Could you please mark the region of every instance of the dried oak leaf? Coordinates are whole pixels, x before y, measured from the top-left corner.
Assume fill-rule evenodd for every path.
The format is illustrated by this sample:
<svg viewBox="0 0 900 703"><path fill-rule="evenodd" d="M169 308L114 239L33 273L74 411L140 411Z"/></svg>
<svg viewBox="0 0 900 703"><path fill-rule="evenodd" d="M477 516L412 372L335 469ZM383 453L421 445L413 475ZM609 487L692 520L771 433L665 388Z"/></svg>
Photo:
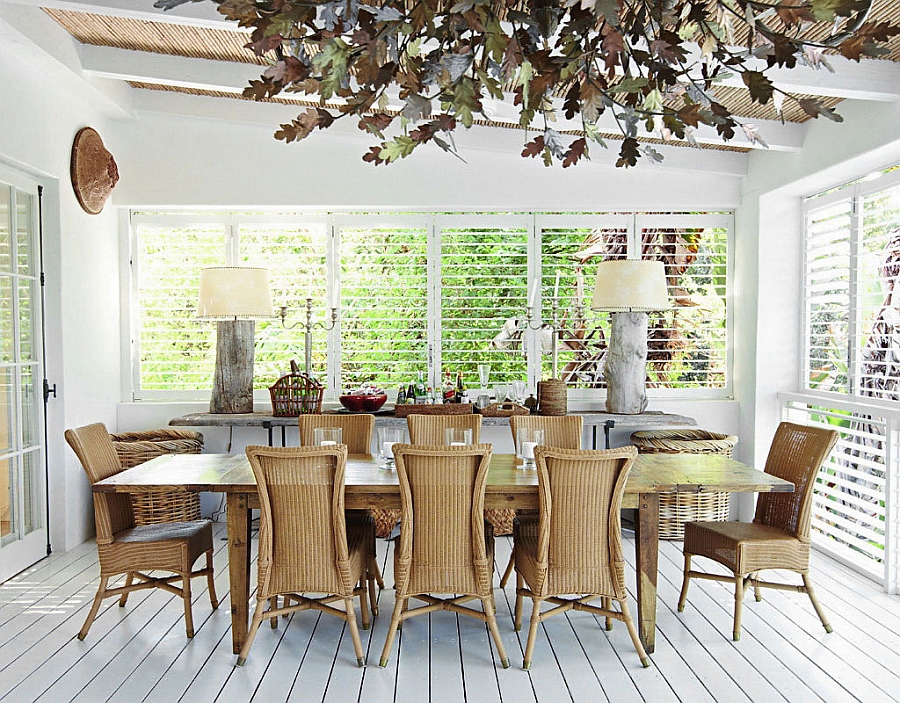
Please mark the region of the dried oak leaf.
<svg viewBox="0 0 900 703"><path fill-rule="evenodd" d="M524 157L534 157L540 154L544 151L545 147L544 139L543 135L538 135L535 139L530 142L526 143L521 154Z"/></svg>
<svg viewBox="0 0 900 703"><path fill-rule="evenodd" d="M848 59L859 61L862 56L875 56L886 53L887 49L877 46L876 42L884 42L900 33L900 27L893 26L888 22L868 22L862 25L852 36L841 43L838 48L841 54Z"/></svg>
<svg viewBox="0 0 900 703"><path fill-rule="evenodd" d="M838 123L843 122L843 118L832 109L823 105L818 99L806 98L799 99L800 106L806 114L817 119L819 115Z"/></svg>
<svg viewBox="0 0 900 703"><path fill-rule="evenodd" d="M573 141L563 160L563 168L566 168L577 163L582 158L587 157L587 143L585 138L580 138Z"/></svg>
<svg viewBox="0 0 900 703"><path fill-rule="evenodd" d="M780 19L788 26L798 25L804 22L815 22L815 17L810 8L807 0L781 0L777 5L775 10Z"/></svg>
<svg viewBox="0 0 900 703"><path fill-rule="evenodd" d="M636 166L637 160L640 156L640 145L636 138L629 137L623 140L620 150L619 158L616 163L616 167L631 167Z"/></svg>
<svg viewBox="0 0 900 703"><path fill-rule="evenodd" d="M772 97L774 90L773 83L761 71L744 71L741 75L744 83L749 90L751 100L765 105Z"/></svg>

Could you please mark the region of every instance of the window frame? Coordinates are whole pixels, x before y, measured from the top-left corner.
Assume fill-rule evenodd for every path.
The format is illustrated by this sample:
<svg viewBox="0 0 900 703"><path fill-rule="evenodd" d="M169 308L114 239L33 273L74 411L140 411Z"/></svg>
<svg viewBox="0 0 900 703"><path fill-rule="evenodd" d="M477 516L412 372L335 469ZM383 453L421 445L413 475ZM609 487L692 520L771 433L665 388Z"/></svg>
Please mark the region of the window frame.
<svg viewBox="0 0 900 703"><path fill-rule="evenodd" d="M195 226L202 223L225 224L226 266L240 261L238 229L241 223L325 223L327 230L326 299L313 305L313 321L320 321L328 314L325 307L339 289L341 227L410 227L417 223L427 228L428 254L428 319L430 386L440 387L442 364L440 227L489 226L492 221L503 227L517 226L527 228L528 258L526 292L540 279L543 270L541 231L569 226L583 228L628 228L629 256L639 252L640 223L648 219L670 228L674 222L694 227L726 228L726 333L725 383L723 388L648 388L650 398L719 400L733 398L733 332L734 212L730 210L669 213L653 211L591 212L456 211L403 209L399 210L272 208L213 209L197 210L185 208L148 207L123 210L123 291L129 291L123 297L123 364L123 379L127 379L126 397L129 402L205 401L210 390L149 390L141 388L139 290L138 225ZM326 399L335 400L340 389L341 373L340 322L327 332ZM541 368L538 330L528 330L523 337L528 354L527 369L529 392L534 392ZM569 401L582 406L595 406L603 402L606 390L593 388L569 388ZM589 310L593 281L587 281L585 293L585 312L589 320L604 314ZM302 338L302 310L288 310L288 324L301 324L298 339ZM547 305L542 291L535 304L534 321L542 320L542 305ZM266 389L255 389L254 399L261 403L269 400ZM392 395L398 389L387 388Z"/></svg>

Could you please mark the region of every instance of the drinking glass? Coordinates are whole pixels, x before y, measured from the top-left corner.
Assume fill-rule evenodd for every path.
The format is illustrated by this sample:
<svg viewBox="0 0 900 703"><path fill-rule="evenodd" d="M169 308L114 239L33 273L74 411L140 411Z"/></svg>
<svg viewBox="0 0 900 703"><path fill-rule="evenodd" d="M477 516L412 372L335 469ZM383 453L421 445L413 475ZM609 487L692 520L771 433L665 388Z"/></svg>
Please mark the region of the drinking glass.
<svg viewBox="0 0 900 703"><path fill-rule="evenodd" d="M342 428L338 427L320 427L314 429L313 437L315 446L332 446L342 443Z"/></svg>
<svg viewBox="0 0 900 703"><path fill-rule="evenodd" d="M473 441L473 433L471 429L466 428L446 427L444 430L444 444L451 446L464 446L471 445Z"/></svg>
<svg viewBox="0 0 900 703"><path fill-rule="evenodd" d="M397 427L382 427L377 429L377 442L378 452L384 468L391 470L394 469L395 463L393 452L393 445L397 443L403 443L405 440L405 430Z"/></svg>
<svg viewBox="0 0 900 703"><path fill-rule="evenodd" d="M484 389L488 388L489 379L491 367L489 364L479 364L477 367L479 376L480 384L480 388Z"/></svg>
<svg viewBox="0 0 900 703"><path fill-rule="evenodd" d="M513 387L514 399L516 403L521 404L525 401L525 393L526 385L524 381L517 380L513 382Z"/></svg>
<svg viewBox="0 0 900 703"><path fill-rule="evenodd" d="M534 450L536 446L544 444L545 438L543 429L521 428L517 431L516 442L516 456L523 461L519 468L528 469L535 469L534 456Z"/></svg>
<svg viewBox="0 0 900 703"><path fill-rule="evenodd" d="M495 385L494 387L495 399L497 403L501 403L508 399L508 385L504 384L502 385Z"/></svg>

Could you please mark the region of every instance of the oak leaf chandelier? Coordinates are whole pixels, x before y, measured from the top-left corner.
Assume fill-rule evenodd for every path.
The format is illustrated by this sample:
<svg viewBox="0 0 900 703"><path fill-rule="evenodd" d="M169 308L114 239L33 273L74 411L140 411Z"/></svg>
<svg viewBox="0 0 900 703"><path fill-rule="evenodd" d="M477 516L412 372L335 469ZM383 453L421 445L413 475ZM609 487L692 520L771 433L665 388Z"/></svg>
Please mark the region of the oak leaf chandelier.
<svg viewBox="0 0 900 703"><path fill-rule="evenodd" d="M612 132L622 135L617 166L635 166L639 159L662 160L658 151L638 138L643 132L696 145L695 130L705 124L727 142L740 131L752 142L765 143L753 123L736 116L717 98L717 88L723 80L739 77L751 100L761 105L794 101L809 116L841 121L840 116L816 98L793 96L773 83L766 71L803 65L827 70L829 53L855 60L887 53L882 44L900 32L900 27L869 19L871 0L385 0L213 0L223 16L253 30L248 48L272 61L261 77L244 89L243 96L263 101L283 93L312 95L315 103L274 134L284 142L298 141L348 115L359 119L358 126L381 141L362 156L374 165L395 162L429 141L455 155L454 129L493 119L495 105L512 102L514 118L527 134L522 155L569 167L584 158ZM156 7L168 10L191 0L157 0Z"/></svg>

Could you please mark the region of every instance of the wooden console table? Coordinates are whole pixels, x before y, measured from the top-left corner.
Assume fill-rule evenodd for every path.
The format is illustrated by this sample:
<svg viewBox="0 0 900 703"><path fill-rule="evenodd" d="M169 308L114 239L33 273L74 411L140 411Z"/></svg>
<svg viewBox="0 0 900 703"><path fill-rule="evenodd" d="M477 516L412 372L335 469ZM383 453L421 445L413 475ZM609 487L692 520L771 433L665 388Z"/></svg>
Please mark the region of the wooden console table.
<svg viewBox="0 0 900 703"><path fill-rule="evenodd" d="M576 412L571 414L582 415L585 427L590 427L592 432L592 448L598 448L598 429L603 428L605 435L604 446L609 447L609 431L614 428L632 431L676 427L696 426L696 420L688 416L658 412L647 412L636 415L628 415L597 412ZM274 417L271 412L259 412L240 414L217 414L216 413L193 413L174 418L169 421L169 426L202 427L259 427L267 430L269 446L273 446L273 428L282 427L282 447L285 442L285 428L297 426L297 417ZM391 413L380 412L375 414L376 426L399 426L406 427L406 419L396 417ZM508 417L483 417L482 427L508 426L509 421ZM340 414L339 411L326 411L322 414Z"/></svg>

